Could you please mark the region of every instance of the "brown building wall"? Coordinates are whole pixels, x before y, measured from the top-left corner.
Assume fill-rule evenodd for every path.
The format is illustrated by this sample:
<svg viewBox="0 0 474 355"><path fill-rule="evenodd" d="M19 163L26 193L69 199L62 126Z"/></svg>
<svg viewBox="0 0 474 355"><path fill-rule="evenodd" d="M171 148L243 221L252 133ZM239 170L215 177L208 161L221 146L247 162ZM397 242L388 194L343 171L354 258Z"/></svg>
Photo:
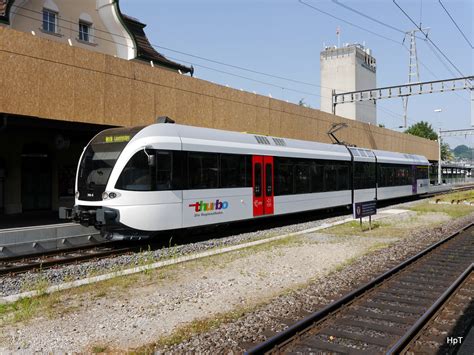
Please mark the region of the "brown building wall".
<svg viewBox="0 0 474 355"><path fill-rule="evenodd" d="M284 137L330 142L326 132L334 122L346 122L350 127L339 132L338 137L356 146L425 155L430 160L437 160L437 143L427 140L358 122L263 96L228 88L202 80L151 67L141 63L129 61L40 38L24 33L0 27L0 112L42 118L100 124L131 126L153 123L157 116L166 115L175 119L178 123L238 131L245 131Z"/></svg>

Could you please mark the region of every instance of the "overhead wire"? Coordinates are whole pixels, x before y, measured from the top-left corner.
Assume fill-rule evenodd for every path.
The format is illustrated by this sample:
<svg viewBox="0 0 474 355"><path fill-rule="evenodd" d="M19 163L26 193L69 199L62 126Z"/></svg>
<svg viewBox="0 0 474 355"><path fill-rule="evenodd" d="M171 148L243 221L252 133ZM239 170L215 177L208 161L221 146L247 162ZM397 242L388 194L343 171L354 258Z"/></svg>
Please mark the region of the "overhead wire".
<svg viewBox="0 0 474 355"><path fill-rule="evenodd" d="M298 0L298 2L316 11L324 14L328 16L343 22L361 30L372 34L376 36L387 40L395 43L400 44L401 43L393 39L380 34L353 23L336 16L331 14L301 0Z"/></svg>
<svg viewBox="0 0 474 355"><path fill-rule="evenodd" d="M408 19L415 25L426 38L438 51L456 70L463 78L465 76L459 69L434 42L430 38L427 33L425 33L421 27L415 23L413 19L408 14L396 1L397 0L392 0L392 1Z"/></svg>
<svg viewBox="0 0 474 355"><path fill-rule="evenodd" d="M471 49L474 48L472 44L464 33L459 26L450 13L444 5L441 0L438 0L440 5L441 5L444 10L456 27L461 34L464 38L471 48Z"/></svg>
<svg viewBox="0 0 474 355"><path fill-rule="evenodd" d="M406 34L408 32L398 28L390 25L376 19L366 14L336 0L332 0L333 3L366 18L377 23L400 33ZM457 76L445 63L441 58L438 53L434 52L434 53L437 58L446 69L455 77ZM429 67L422 62L419 58L418 61L436 80L440 78L434 74L429 68ZM462 96L455 92L455 94L461 99L465 101L469 101ZM396 42L404 47L406 51L410 51L402 41L402 43ZM427 39L424 37L414 36L417 38L427 42ZM335 17L319 9L316 10L332 17ZM422 3L421 1L420 14L420 25L421 23L421 19ZM429 49L433 50L432 48Z"/></svg>
<svg viewBox="0 0 474 355"><path fill-rule="evenodd" d="M315 87L333 89L312 83L297 80L267 73L215 60L176 50L162 46L151 44L155 47L192 57L198 59L221 65L226 66L260 75L266 76L281 80L289 81L294 83L306 85ZM272 87L316 97L332 99L315 93L291 88L281 85L264 81L233 73L196 63L192 63L186 60L167 56L171 59L190 63L194 66L232 76L255 82ZM124 46L128 48L135 48L123 43L118 43L110 39L94 35L92 37ZM403 116L378 104L377 107L383 111L392 115L393 116L403 117ZM94 28L95 31L127 39L125 36ZM59 24L55 25L59 28L63 28L75 33L79 33L78 28L77 30L69 27L63 26ZM42 20L24 14L16 13L16 15L21 16L40 22L42 22ZM16 5L13 5L13 7L24 9L37 14L42 14L42 12L37 11ZM61 21L72 24L77 25L77 22L61 17ZM371 104L363 102L358 103L369 106ZM338 90L349 90L346 88L335 88ZM393 40L391 40L398 44L402 44Z"/></svg>

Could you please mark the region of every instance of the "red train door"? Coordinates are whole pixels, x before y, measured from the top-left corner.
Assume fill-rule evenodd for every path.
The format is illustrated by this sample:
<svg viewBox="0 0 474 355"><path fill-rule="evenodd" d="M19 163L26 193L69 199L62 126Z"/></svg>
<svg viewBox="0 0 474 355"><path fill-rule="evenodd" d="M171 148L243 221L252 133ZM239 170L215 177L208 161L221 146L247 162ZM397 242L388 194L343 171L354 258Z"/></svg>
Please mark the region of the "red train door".
<svg viewBox="0 0 474 355"><path fill-rule="evenodd" d="M273 157L253 156L252 159L253 172L252 176L253 196L253 215L258 216L275 213L274 212L273 183Z"/></svg>
<svg viewBox="0 0 474 355"><path fill-rule="evenodd" d="M264 187L265 185L264 194L264 214L268 215L274 213L274 187L273 189L274 184L273 163L273 157L269 156L264 156Z"/></svg>
<svg viewBox="0 0 474 355"><path fill-rule="evenodd" d="M252 159L253 172L252 176L253 176L252 180L253 192L253 216L260 216L264 214L263 199L263 156L253 156Z"/></svg>

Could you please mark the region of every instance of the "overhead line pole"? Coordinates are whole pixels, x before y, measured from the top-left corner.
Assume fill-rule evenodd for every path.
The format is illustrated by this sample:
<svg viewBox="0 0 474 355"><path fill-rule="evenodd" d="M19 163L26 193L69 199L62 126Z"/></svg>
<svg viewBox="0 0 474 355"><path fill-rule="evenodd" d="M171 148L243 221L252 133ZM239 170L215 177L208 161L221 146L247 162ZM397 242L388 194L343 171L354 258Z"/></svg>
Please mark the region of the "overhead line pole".
<svg viewBox="0 0 474 355"><path fill-rule="evenodd" d="M467 77L463 77L450 79L430 81L407 84L370 89L349 92L341 93L336 93L333 89L332 98L332 110L333 114L336 114L336 106L340 104L364 101L368 101L393 98L408 96L443 92L459 90L473 90L472 83L474 76L469 76Z"/></svg>

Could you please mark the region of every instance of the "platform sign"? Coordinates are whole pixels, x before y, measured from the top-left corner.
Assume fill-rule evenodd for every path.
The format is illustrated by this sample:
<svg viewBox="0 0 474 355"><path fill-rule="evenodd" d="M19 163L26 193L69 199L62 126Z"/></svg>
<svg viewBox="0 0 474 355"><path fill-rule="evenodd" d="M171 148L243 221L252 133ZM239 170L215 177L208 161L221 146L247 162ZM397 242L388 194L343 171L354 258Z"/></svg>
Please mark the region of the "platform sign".
<svg viewBox="0 0 474 355"><path fill-rule="evenodd" d="M367 202L362 202L354 203L353 206L353 215L355 219L375 215L377 212L377 201L365 201Z"/></svg>

